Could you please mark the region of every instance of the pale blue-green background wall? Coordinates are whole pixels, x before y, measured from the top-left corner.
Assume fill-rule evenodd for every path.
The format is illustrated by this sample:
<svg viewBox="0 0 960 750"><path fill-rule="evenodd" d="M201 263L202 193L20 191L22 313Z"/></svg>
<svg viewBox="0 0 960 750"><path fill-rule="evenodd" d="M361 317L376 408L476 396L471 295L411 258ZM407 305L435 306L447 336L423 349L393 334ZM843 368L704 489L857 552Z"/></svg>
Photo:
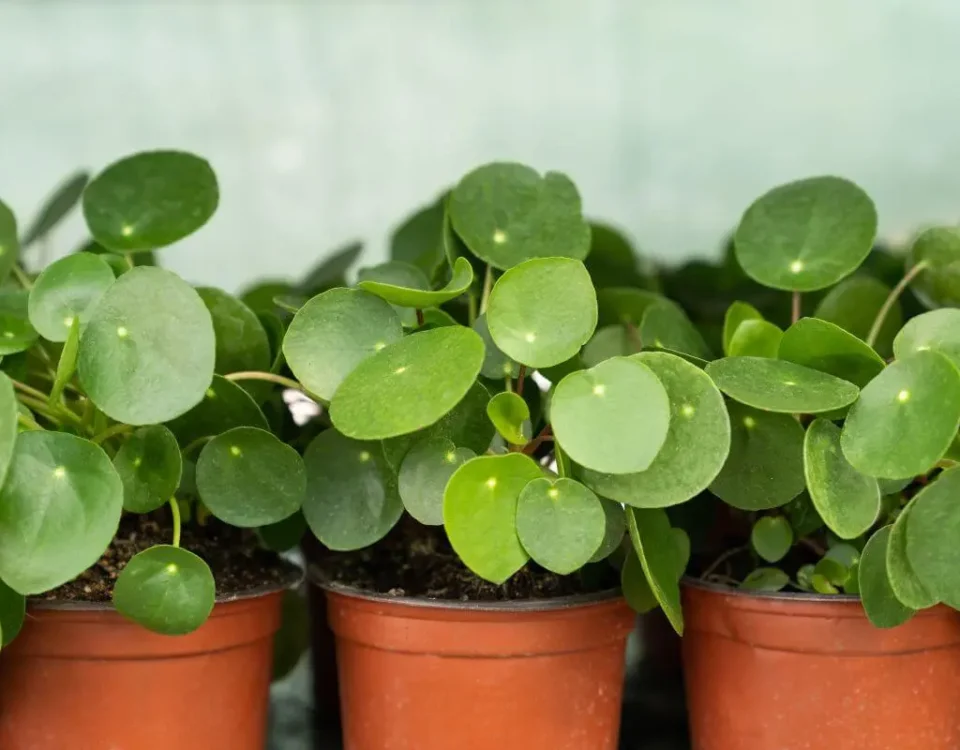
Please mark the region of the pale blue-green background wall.
<svg viewBox="0 0 960 750"><path fill-rule="evenodd" d="M711 252L751 198L776 182L820 172L842 173L862 183L878 201L883 232L902 234L918 223L960 216L960 3L955 0L538 0L371 0L296 2L189 0L0 0L0 195L20 213L29 212L59 178L78 164L97 168L126 151L161 146L188 148L209 156L222 177L222 208L206 231L165 253L169 265L192 279L232 289L259 275L296 274L334 245L356 236L368 240L368 260L382 258L387 233L398 218L478 162L506 157L569 172L580 185L588 211L622 223L644 247L663 259ZM55 239L65 249L81 236L77 217Z"/></svg>

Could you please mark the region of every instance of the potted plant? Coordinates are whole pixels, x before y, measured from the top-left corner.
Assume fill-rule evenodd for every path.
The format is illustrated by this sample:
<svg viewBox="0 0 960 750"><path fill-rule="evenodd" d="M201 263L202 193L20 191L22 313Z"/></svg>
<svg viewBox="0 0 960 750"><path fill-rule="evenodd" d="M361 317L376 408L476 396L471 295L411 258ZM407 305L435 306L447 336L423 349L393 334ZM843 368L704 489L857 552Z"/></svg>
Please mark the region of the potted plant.
<svg viewBox="0 0 960 750"><path fill-rule="evenodd" d="M957 535L960 528L960 469L956 469L960 402L960 313L957 309L960 232L950 226L921 232L909 251L902 279L875 304L859 336L821 316L801 317L803 296L829 289L818 307L850 321L863 319L866 297L855 273L869 255L878 224L874 204L857 185L837 177L817 177L784 185L767 192L746 210L735 236L735 256L749 278L790 298L793 321L784 331L743 302L730 306L722 333L725 357L705 364L705 372L726 396L732 437L729 456L708 491L727 505L726 548L715 560L698 565L699 580L685 580L681 615L676 575L639 577L630 557L624 567L624 587L638 607L663 605L679 627L688 624L683 644L693 746L699 750L731 750L742 747L953 748L960 739L960 728L950 698L960 684L955 667L960 656L960 586ZM934 309L902 321L899 297L908 288ZM666 557L670 546L641 530L636 551ZM621 501L645 507L648 499L624 488ZM703 433L685 442L686 452L701 454Z"/></svg>
<svg viewBox="0 0 960 750"><path fill-rule="evenodd" d="M17 225L11 212L0 203L0 354L0 634L0 745L11 750L54 748L260 748L264 738L272 636L279 624L281 591L299 576L297 571L257 546L256 536L276 540L296 518L305 495L306 473L300 455L274 436L259 404L286 381L279 374L279 340L245 304L216 288L194 288L174 274L148 264L151 251L174 243L206 224L219 200L217 181L207 161L184 152L158 151L138 154L112 164L82 189L83 214L93 239L85 249L48 264L35 278L20 266Z"/></svg>

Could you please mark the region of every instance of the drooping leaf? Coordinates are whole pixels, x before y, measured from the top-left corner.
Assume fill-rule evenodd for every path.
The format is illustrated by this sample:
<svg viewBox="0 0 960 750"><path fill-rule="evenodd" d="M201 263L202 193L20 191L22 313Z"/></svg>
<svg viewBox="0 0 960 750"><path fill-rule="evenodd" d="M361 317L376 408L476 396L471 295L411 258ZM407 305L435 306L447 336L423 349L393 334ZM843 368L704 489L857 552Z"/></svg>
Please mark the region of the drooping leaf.
<svg viewBox="0 0 960 750"><path fill-rule="evenodd" d="M632 545L639 559L652 591L675 631L682 636L684 627L683 616L680 603L679 577L677 573L678 550L675 536L665 511L658 509L639 509L628 507L626 511L627 525Z"/></svg>
<svg viewBox="0 0 960 750"><path fill-rule="evenodd" d="M960 232L955 226L929 228L919 235L911 247L907 260L907 268L912 267L920 263L926 263L926 268L912 281L912 288L928 306L955 307L960 306Z"/></svg>
<svg viewBox="0 0 960 750"><path fill-rule="evenodd" d="M659 303L649 307L645 312L639 328L640 339L645 347L652 347L690 355L709 361L713 356L700 333L682 310L674 304L665 304Z"/></svg>
<svg viewBox="0 0 960 750"><path fill-rule="evenodd" d="M481 371L481 375L486 378L498 380L508 377L515 378L519 375L519 365L500 350L491 337L487 323L485 313L478 316L472 326L473 330L479 334L483 340L485 348L485 356Z"/></svg>
<svg viewBox="0 0 960 750"><path fill-rule="evenodd" d="M764 320L748 320L741 323L731 339L728 353L730 357L757 357L776 358L778 353L783 335L783 331L774 324Z"/></svg>
<svg viewBox="0 0 960 750"><path fill-rule="evenodd" d="M167 425L185 449L191 443L201 438L218 435L236 427L247 426L268 430L269 426L263 413L251 396L235 382L230 381L219 375L215 375L202 400L188 412L171 421Z"/></svg>
<svg viewBox="0 0 960 750"><path fill-rule="evenodd" d="M815 318L803 318L791 326L785 333L780 343L778 355L781 359L843 379L861 388L865 386L884 369L885 363L876 351L859 338L833 323Z"/></svg>
<svg viewBox="0 0 960 750"><path fill-rule="evenodd" d="M156 151L140 153L123 159L109 166L87 185L83 195L83 213L92 235L102 245L117 252L133 252L148 251L175 243L199 229L213 216L219 201L219 191L216 177L208 162L191 154L175 151Z"/></svg>
<svg viewBox="0 0 960 750"><path fill-rule="evenodd" d="M903 605L915 610L924 609L938 603L939 599L936 593L930 590L914 569L911 558L908 553L909 538L913 536L909 531L910 516L917 504L915 496L904 508L892 526L888 542L886 562L890 583L896 597ZM916 541L912 546L916 553Z"/></svg>
<svg viewBox="0 0 960 750"><path fill-rule="evenodd" d="M905 531L906 543L906 558L927 591L956 610L960 604L960 550L957 541L960 530L960 508L957 503L960 491L960 468L955 467L945 471L918 494L911 503L912 507Z"/></svg>
<svg viewBox="0 0 960 750"><path fill-rule="evenodd" d="M605 515L605 528L603 540L589 562L598 562L607 558L619 548L626 530L626 520L623 506L619 503L600 496L599 499Z"/></svg>
<svg viewBox="0 0 960 750"><path fill-rule="evenodd" d="M0 581L0 638L2 638L2 646L7 646L14 640L19 633L25 620L26 606L26 598L21 594L15 591L2 581Z"/></svg>
<svg viewBox="0 0 960 750"><path fill-rule="evenodd" d="M20 247L16 220L13 213L6 204L0 201L0 283L6 280L10 272L17 261L20 253Z"/></svg>
<svg viewBox="0 0 960 750"><path fill-rule="evenodd" d="M752 529L751 536L751 544L759 556L768 562L773 563L777 562L784 558L789 551L794 541L793 530L788 520L782 516L763 516L757 520Z"/></svg>
<svg viewBox="0 0 960 750"><path fill-rule="evenodd" d="M543 476L539 466L529 457L519 453L495 456L479 456L468 461L456 470L447 485L444 496L443 515L444 525L452 546L466 566L480 577L497 584L503 583L527 562L528 556L519 539L516 526L518 500L523 489L530 482Z"/></svg>
<svg viewBox="0 0 960 750"><path fill-rule="evenodd" d="M892 628L907 622L915 612L898 600L892 588L887 567L887 553L892 526L885 526L873 534L864 548L858 570L860 594L864 609L868 618L873 625L880 628Z"/></svg>
<svg viewBox="0 0 960 750"><path fill-rule="evenodd" d="M505 391L493 396L487 406L487 415L500 434L510 443L516 445L525 445L531 437L529 433L530 413L529 407L522 397L513 392ZM525 434L525 422L527 426Z"/></svg>
<svg viewBox="0 0 960 750"><path fill-rule="evenodd" d="M430 288L430 281L421 269L411 264L397 261L389 261L378 265L360 269L358 273L358 284L367 285L374 283L378 285L376 288L389 294L402 293L405 289L407 294L414 293L418 290L426 293ZM418 324L416 313L412 306L408 307L391 304L405 328L415 328ZM374 296L383 297L382 293ZM386 287L394 287L389 291Z"/></svg>
<svg viewBox="0 0 960 750"><path fill-rule="evenodd" d="M931 350L941 353L952 361L960 369L960 309L952 308L944 308L918 315L907 322L894 339L893 350L897 359L903 359L914 353Z"/></svg>
<svg viewBox="0 0 960 750"><path fill-rule="evenodd" d="M766 567L761 567L752 571L741 583L739 587L742 590L764 592L776 592L781 590L787 586L790 580L788 575L778 568Z"/></svg>
<svg viewBox="0 0 960 750"><path fill-rule="evenodd" d="M453 473L476 453L467 448L457 448L453 442L445 438L427 438L413 446L402 460L398 476L398 489L405 508L418 521L426 525L441 525L443 521L443 501L445 488Z"/></svg>
<svg viewBox="0 0 960 750"><path fill-rule="evenodd" d="M751 304L741 301L735 301L728 308L725 314L722 335L723 354L731 357L730 345L735 333L742 323L748 321L763 321L763 315Z"/></svg>
<svg viewBox="0 0 960 750"><path fill-rule="evenodd" d="M59 184L43 205L34 220L24 232L21 242L23 247L28 247L37 241L42 239L64 219L78 203L89 180L89 175L84 171L79 171L71 175Z"/></svg>
<svg viewBox="0 0 960 750"><path fill-rule="evenodd" d="M473 280L473 269L467 258L458 258L454 266L451 279L442 289L433 291L369 279L359 281L358 286L390 303L401 307L422 309L439 306L461 295L468 290Z"/></svg>
<svg viewBox="0 0 960 750"><path fill-rule="evenodd" d="M75 319L79 318L82 327L90 318L90 314L104 293L116 281L113 272L107 263L98 256L85 253L79 253L64 257L47 266L36 280L29 296L28 311L31 324L46 339L56 342L64 342Z"/></svg>
<svg viewBox="0 0 960 750"><path fill-rule="evenodd" d="M126 439L114 458L113 463L123 484L123 504L126 511L137 513L148 513L162 506L172 498L180 483L182 471L182 458L176 438L170 430L161 425L153 425L138 429Z"/></svg>
<svg viewBox="0 0 960 750"><path fill-rule="evenodd" d="M815 317L832 323L847 331L862 340L866 339L879 312L890 294L890 288L883 283L869 276L855 276L845 280L829 291L816 308ZM897 300L890 309L882 325L874 346L881 356L889 356L893 339L903 322L902 305Z"/></svg>

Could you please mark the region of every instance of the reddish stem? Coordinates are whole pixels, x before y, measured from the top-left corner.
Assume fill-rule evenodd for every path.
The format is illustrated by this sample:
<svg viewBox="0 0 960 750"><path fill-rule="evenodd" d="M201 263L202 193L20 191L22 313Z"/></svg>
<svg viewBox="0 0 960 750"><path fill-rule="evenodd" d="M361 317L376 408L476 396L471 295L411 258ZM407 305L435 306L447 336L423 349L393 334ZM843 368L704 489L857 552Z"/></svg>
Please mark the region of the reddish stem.
<svg viewBox="0 0 960 750"><path fill-rule="evenodd" d="M516 391L517 395L522 396L525 381L526 369L526 365L520 365L518 377L517 382Z"/></svg>

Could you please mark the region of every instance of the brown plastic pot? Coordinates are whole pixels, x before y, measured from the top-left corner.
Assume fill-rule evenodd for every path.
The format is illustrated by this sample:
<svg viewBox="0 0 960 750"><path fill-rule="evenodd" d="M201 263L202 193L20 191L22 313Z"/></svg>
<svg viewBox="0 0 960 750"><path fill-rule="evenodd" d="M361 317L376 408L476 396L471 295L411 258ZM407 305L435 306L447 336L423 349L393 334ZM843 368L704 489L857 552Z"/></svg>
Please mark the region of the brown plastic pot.
<svg viewBox="0 0 960 750"><path fill-rule="evenodd" d="M960 614L943 606L922 611L907 623L895 629L879 630L867 621L857 597L747 593L686 580L682 591L686 624L683 651L693 750L817 750L822 747L846 750L957 750L960 740Z"/></svg>
<svg viewBox="0 0 960 750"><path fill-rule="evenodd" d="M462 603L380 597L341 587L328 587L328 617L336 638L345 750L615 750L618 740L626 639L634 624L634 614L618 594L511 603Z"/></svg>
<svg viewBox="0 0 960 750"><path fill-rule="evenodd" d="M274 634L280 625L281 591L271 591L217 604L209 620L195 632L178 638L155 634L127 620L105 605L44 605L31 608L21 634L0 655L0 749L17 750L264 750Z"/></svg>

